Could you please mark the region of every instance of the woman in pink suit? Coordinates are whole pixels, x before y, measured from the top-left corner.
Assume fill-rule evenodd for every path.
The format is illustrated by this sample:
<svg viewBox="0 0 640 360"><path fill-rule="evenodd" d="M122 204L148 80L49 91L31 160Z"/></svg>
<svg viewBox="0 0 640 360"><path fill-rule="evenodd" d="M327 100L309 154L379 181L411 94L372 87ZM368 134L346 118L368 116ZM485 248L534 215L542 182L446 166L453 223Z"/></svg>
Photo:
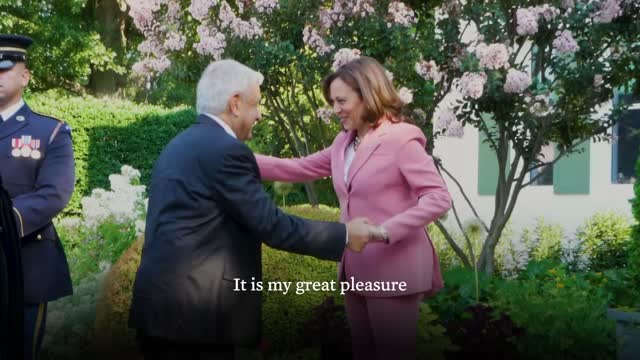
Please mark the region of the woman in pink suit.
<svg viewBox="0 0 640 360"><path fill-rule="evenodd" d="M344 65L326 78L323 84L324 97L333 108L345 130L337 135L331 146L307 157L287 160L257 154L257 160L263 180L299 182L331 176L340 205L342 223L357 217L367 217L369 221L379 225L376 237L384 240L369 243L361 253L345 251L341 262L339 281L360 282L406 282L406 289L393 291L348 291L345 295L345 304L352 337L355 359L387 359L392 358L415 359L418 310L423 297L433 294L443 287L438 259L424 226L442 216L451 206L450 195L430 156L425 151L426 140L420 128L402 121L401 112L403 105L382 66L372 58L362 57Z"/></svg>

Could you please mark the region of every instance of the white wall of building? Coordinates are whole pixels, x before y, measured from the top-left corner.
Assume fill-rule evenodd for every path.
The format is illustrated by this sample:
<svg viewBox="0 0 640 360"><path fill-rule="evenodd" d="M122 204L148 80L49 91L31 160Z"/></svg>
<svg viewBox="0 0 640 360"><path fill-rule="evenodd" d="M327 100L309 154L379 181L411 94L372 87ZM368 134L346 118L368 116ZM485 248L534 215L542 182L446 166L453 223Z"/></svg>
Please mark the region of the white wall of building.
<svg viewBox="0 0 640 360"><path fill-rule="evenodd" d="M629 201L633 196L633 184L612 184L611 177L612 155L612 145L608 142L592 142L590 152L590 193L586 195L578 195L554 194L553 186L527 186L520 194L511 219L511 226L516 232L535 223L536 218L541 217L549 222L563 226L566 235L574 234L578 226L582 225L586 219L598 212L612 210L631 217L631 210ZM474 205L481 218L489 225L494 212L494 196L478 195L478 151L479 143L478 130L468 125L462 138L439 137L435 142L434 155L442 159L442 164L462 185L466 194ZM464 223L475 218L470 210L456 184L443 173L457 209ZM449 226L455 225L452 212L447 220Z"/></svg>

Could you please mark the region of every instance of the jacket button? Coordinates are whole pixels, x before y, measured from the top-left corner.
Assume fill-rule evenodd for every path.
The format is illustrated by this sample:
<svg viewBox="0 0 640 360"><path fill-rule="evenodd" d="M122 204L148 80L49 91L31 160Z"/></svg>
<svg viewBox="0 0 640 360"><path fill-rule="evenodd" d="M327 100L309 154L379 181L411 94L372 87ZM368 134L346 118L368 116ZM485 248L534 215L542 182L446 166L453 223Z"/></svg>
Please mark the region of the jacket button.
<svg viewBox="0 0 640 360"><path fill-rule="evenodd" d="M38 234L37 237L38 240L42 240L42 235L40 234Z"/></svg>

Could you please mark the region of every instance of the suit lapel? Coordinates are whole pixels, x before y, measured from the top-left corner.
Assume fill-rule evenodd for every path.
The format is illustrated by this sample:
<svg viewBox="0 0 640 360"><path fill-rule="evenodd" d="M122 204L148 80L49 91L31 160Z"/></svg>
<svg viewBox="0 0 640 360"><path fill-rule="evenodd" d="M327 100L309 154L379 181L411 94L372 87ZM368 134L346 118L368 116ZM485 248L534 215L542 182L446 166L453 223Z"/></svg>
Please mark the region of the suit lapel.
<svg viewBox="0 0 640 360"><path fill-rule="evenodd" d="M349 169L346 186L349 186L358 172L379 146L381 142L380 138L386 134L388 122L384 122L380 127L362 141L358 150L357 151Z"/></svg>
<svg viewBox="0 0 640 360"><path fill-rule="evenodd" d="M349 145L355 136L355 131L349 131L343 138L344 140L335 148L334 152L335 162L334 176L336 186L340 186L344 193L346 193L346 185L344 180L345 170L345 154L347 146Z"/></svg>
<svg viewBox="0 0 640 360"><path fill-rule="evenodd" d="M5 138L13 134L28 125L29 121L29 114L30 110L26 104L25 104L11 117L2 123L0 123L0 139ZM23 120L20 121L16 120L19 118Z"/></svg>

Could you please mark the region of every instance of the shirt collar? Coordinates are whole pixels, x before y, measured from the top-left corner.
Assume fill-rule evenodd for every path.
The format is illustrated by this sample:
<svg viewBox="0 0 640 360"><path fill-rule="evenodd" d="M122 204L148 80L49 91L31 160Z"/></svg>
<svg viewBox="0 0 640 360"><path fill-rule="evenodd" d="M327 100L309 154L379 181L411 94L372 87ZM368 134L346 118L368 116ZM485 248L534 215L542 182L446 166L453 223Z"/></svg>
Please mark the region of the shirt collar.
<svg viewBox="0 0 640 360"><path fill-rule="evenodd" d="M207 113L203 114L211 118L215 121L231 136L237 139L236 135L229 125L220 118L218 116Z"/></svg>
<svg viewBox="0 0 640 360"><path fill-rule="evenodd" d="M16 114L16 112L25 104L23 99L21 97L20 101L1 112L0 113L1 118L2 117L3 121L6 121Z"/></svg>

